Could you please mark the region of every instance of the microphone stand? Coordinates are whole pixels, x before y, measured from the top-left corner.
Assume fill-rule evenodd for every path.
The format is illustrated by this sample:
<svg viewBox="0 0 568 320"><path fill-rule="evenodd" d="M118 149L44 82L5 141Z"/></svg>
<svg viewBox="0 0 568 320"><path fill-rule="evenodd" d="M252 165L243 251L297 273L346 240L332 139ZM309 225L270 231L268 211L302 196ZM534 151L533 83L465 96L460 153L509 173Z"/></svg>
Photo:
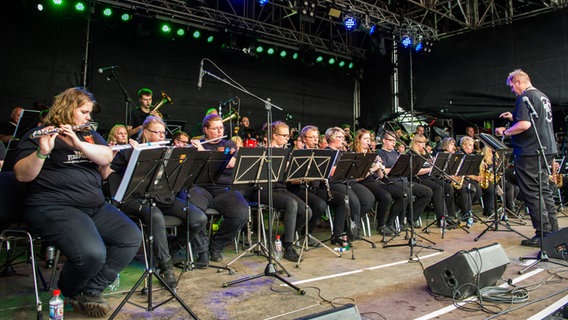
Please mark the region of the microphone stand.
<svg viewBox="0 0 568 320"><path fill-rule="evenodd" d="M281 111L284 109L272 103L269 98L263 99L256 95L250 92L242 86L238 86L233 83L214 74L206 70L203 70L203 75L207 75L212 77L264 103L265 108L267 115L267 161L266 172L267 170L268 205L269 221L272 221L273 213L273 202L272 173L272 151L270 146L272 137L271 122L272 124L272 108L275 108ZM301 289L285 279L276 272L276 269L272 260L273 256L272 250L273 246L269 244L268 249L268 261L263 273L258 274L240 279L229 282L223 284L224 287L254 279L264 276L277 278L301 295L305 295L305 290ZM268 230L268 237L272 242L272 229L271 226Z"/></svg>
<svg viewBox="0 0 568 320"><path fill-rule="evenodd" d="M543 248L543 243L544 233L543 228L544 224L543 219L543 208L544 204L542 183L543 183L542 163L546 164L547 178L551 174L550 169L547 164L547 161L543 146L535 122L535 117L539 116L534 112L529 112L531 124L531 127L537 139L538 145L539 147L537 151L538 165L538 184L539 200L538 213L540 221L539 248L540 249L539 254L535 257L526 257L522 256L518 259L522 260L535 260L534 262L519 271L519 274L523 274L527 270L535 266L541 262L550 262L561 266L568 267L568 265L555 261L549 259L547 252Z"/></svg>
<svg viewBox="0 0 568 320"><path fill-rule="evenodd" d="M117 72L115 68L114 68L110 70L111 74L105 78L109 81L111 80L115 80L115 81L121 90L124 96L125 110L125 125L130 125L130 114L131 106L133 106L134 105L130 96L128 93L119 77Z"/></svg>

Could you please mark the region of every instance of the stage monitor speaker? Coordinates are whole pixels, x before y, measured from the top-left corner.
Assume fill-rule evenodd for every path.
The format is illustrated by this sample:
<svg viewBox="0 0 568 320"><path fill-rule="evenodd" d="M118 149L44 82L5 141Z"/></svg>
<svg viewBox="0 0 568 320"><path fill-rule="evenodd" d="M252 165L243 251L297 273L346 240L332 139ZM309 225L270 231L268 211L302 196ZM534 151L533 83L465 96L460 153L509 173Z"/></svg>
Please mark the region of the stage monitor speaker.
<svg viewBox="0 0 568 320"><path fill-rule="evenodd" d="M362 319L359 312L357 308L354 304L346 304L346 305L336 308L324 311L316 314L310 315L303 317L297 318L294 320L306 320L310 319L325 320L360 320Z"/></svg>
<svg viewBox="0 0 568 320"><path fill-rule="evenodd" d="M568 228L564 228L543 238L542 248L547 254L549 258L555 258L567 260L568 258Z"/></svg>
<svg viewBox="0 0 568 320"><path fill-rule="evenodd" d="M458 299L462 299L475 294L478 289L488 286L495 285L497 281L503 274L510 261L504 251L500 244L495 243L491 245L466 251L462 250L447 259L440 262L425 269L424 274L430 288L433 293Z"/></svg>

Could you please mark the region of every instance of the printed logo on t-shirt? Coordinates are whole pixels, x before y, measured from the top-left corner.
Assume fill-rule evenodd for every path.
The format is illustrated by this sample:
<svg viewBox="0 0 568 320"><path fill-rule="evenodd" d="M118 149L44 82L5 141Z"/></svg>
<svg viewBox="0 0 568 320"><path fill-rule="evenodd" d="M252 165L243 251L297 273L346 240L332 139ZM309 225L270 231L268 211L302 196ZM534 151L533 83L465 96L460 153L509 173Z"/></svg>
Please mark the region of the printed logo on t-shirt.
<svg viewBox="0 0 568 320"><path fill-rule="evenodd" d="M552 123L552 115L551 104L548 98L544 96L540 98L545 112L545 120L550 123Z"/></svg>

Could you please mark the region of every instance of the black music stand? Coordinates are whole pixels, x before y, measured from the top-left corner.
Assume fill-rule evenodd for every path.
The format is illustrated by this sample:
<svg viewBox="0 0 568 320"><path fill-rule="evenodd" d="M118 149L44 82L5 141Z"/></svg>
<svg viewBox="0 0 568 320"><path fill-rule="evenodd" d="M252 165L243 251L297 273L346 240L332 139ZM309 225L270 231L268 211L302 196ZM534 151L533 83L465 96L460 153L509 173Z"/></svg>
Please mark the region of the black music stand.
<svg viewBox="0 0 568 320"><path fill-rule="evenodd" d="M238 153L233 175L233 184L252 184L257 186L261 183L275 182L283 180L283 176L290 150L278 148L270 148L271 157L268 156L268 148L241 148ZM232 285L255 279L264 276L275 277L302 295L306 292L286 280L278 274L273 264L273 259L282 269L289 276L291 276L274 257L271 245L265 246L260 237L262 225L262 217L259 200L258 205L259 214L258 231L259 237L257 243L252 246L229 263L231 263L246 253L251 252L254 248L259 247L260 251L268 260L264 272L254 275L223 283L222 287L228 287ZM270 225L268 229L268 237L272 240L272 226ZM269 224L273 219L270 208L269 207ZM259 195L261 189L257 188Z"/></svg>
<svg viewBox="0 0 568 320"><path fill-rule="evenodd" d="M12 171L14 163L15 157L15 152L18 146L20 139L28 132L32 129L38 126L40 111L24 109L22 113L14 130L14 132L6 147L6 153L3 166L0 169L0 171Z"/></svg>
<svg viewBox="0 0 568 320"><path fill-rule="evenodd" d="M174 165L167 165L166 169L168 176L177 178L171 184L177 187L173 190L184 190L186 197L186 206L185 210L188 215L190 211L189 207L191 200L189 189L195 185L202 185L214 183L222 173L231 157L231 155L218 151L206 151L208 152L199 151L195 148L174 148L174 155L171 156L168 164L172 163ZM193 269L195 265L191 257L190 242L187 240L186 249L186 260L175 265L182 268L182 274L186 271ZM208 264L207 267L218 269L218 271L226 270L231 274L235 274L233 269L223 266L219 266ZM190 239L189 230L189 219L186 219L186 240Z"/></svg>
<svg viewBox="0 0 568 320"><path fill-rule="evenodd" d="M507 152L511 149L508 147L499 140L490 134L480 133L479 136L482 141L493 151L492 161L492 165L494 169L493 182L495 187L494 190L494 211L492 215L495 219L489 224L486 223L487 227L473 240L478 241L488 230L497 231L509 231L514 232L527 239L529 238L513 229L506 218L507 214L504 201L502 201L502 207L497 209L497 196L496 187L497 183L496 180L498 167L502 167L504 173L504 166ZM502 191L505 195L505 179L503 174L502 181ZM497 162L497 154L501 154L499 165ZM499 225L503 226L506 229L499 229Z"/></svg>
<svg viewBox="0 0 568 320"><path fill-rule="evenodd" d="M172 195L176 193L174 187L182 186L177 181L181 181L179 173L186 171L188 162L182 162L180 168L175 170L168 169L169 165L178 165L175 158L178 153L174 153L173 161L169 161L174 149L160 146L149 146L147 147L134 148L123 178L113 199L114 200L121 203L132 198L144 197L143 204L149 206L151 215L155 214L156 205L154 200L157 195L171 192ZM194 320L198 318L177 294L172 288L170 288L160 275L155 272L153 265L154 258L153 253L153 229L152 218L150 217L148 225L149 259L149 265L136 283L112 314L108 319L113 319L120 311L124 305L134 293L144 280L148 278L148 297L146 306L139 305L135 303L131 302L130 303L141 308L151 311L175 298ZM173 296L155 305L152 303L152 277L155 277ZM168 176L169 172L172 176Z"/></svg>
<svg viewBox="0 0 568 320"><path fill-rule="evenodd" d="M300 267L301 262L304 251L308 251L308 245L310 237L312 239L338 257L342 257L339 253L330 248L318 239L309 234L309 228L308 224L309 220L308 211L309 213L308 195L309 187L308 183L311 181L322 181L328 177L335 162L338 152L337 150L327 149L322 150L314 149L308 149L304 150L292 150L289 166L287 172L286 182L301 182L305 190L305 233L296 267Z"/></svg>
<svg viewBox="0 0 568 320"><path fill-rule="evenodd" d="M389 179L397 178L402 179L416 176L424 164L425 160L422 156L415 153L410 154L400 154L395 163L391 168L389 175ZM431 246L425 246L417 244L415 236L416 236L430 243L435 245L436 243L417 234L414 230L414 226L413 221L410 221L410 225L411 233L410 237L406 236L409 242L400 244L387 244L396 237L396 235L392 237L383 245L383 248L393 247L408 246L412 248L416 246L441 251L444 249L435 248ZM413 206L412 200L410 200L405 206ZM411 199L412 194L408 195ZM415 219L411 216L411 220ZM410 165L412 162L412 169Z"/></svg>
<svg viewBox="0 0 568 320"><path fill-rule="evenodd" d="M246 184L251 185L253 189L257 191L257 231L258 235L256 243L252 245L228 263L225 266L229 266L245 255L251 252L256 252L268 258L270 253L267 247L267 240L264 231L264 227L262 209L262 205L260 202L260 191L264 188L260 185L268 182L268 176L266 168L267 164L267 150L263 148L242 148L238 151L232 178L233 184ZM289 153L289 149L273 149L271 150L277 154L273 158L273 164L276 168L272 170L274 174L272 181L282 181L285 168ZM273 259L287 275L291 276L279 261ZM269 224L272 224L272 216L269 220Z"/></svg>
<svg viewBox="0 0 568 320"><path fill-rule="evenodd" d="M366 177L371 167L376 159L377 155L373 153L341 153L338 161L337 159L335 170L331 179L332 182L339 182L345 185L345 190L344 201L347 214L346 216L347 228L352 229L351 225L356 222L351 219L351 215L349 195L349 191L351 188L350 183L351 183L358 179ZM352 239L348 236L348 242L352 252L352 259L355 260L354 249L352 245L352 240L360 240L358 239ZM360 239L370 244L372 248L376 248L376 245L371 241L361 237Z"/></svg>

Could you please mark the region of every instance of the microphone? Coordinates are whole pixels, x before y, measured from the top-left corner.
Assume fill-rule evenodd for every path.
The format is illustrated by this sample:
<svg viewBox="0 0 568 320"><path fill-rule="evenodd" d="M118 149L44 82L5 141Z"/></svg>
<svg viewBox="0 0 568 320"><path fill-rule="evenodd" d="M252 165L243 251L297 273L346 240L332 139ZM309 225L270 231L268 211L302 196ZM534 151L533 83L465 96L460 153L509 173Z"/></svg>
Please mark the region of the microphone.
<svg viewBox="0 0 568 320"><path fill-rule="evenodd" d="M98 69L98 71L101 75L102 74L107 71L112 70L118 69L121 67L117 66L108 66L106 67L102 67Z"/></svg>
<svg viewBox="0 0 568 320"><path fill-rule="evenodd" d="M528 108L532 116L536 119L540 118L534 107L530 101L530 100L527 96L523 96L522 99L522 100Z"/></svg>
<svg viewBox="0 0 568 320"><path fill-rule="evenodd" d="M203 63L204 65L203 58L200 63L200 68L198 82L197 87L199 91L202 87L202 81L204 73L203 72Z"/></svg>

